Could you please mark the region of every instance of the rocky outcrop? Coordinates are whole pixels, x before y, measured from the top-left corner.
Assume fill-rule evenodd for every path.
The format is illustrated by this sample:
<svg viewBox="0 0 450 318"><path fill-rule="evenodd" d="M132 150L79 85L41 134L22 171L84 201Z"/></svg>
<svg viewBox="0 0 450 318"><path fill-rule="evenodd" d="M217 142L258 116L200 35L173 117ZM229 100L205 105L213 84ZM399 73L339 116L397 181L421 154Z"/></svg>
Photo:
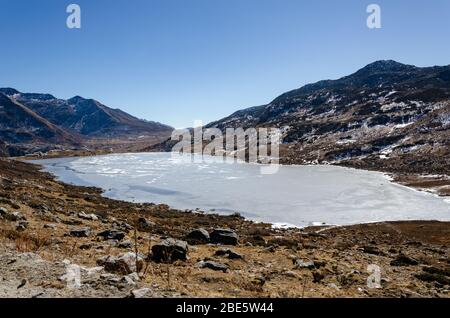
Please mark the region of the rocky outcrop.
<svg viewBox="0 0 450 318"><path fill-rule="evenodd" d="M174 262L178 260L187 260L188 246L187 242L170 238L168 238L160 243L156 244L152 247L152 259L157 262L161 262L170 263Z"/></svg>
<svg viewBox="0 0 450 318"><path fill-rule="evenodd" d="M186 237L186 241L193 245L196 244L205 244L209 242L210 240L210 236L208 232L204 229L202 228L198 228L200 229L195 229L188 233L188 235Z"/></svg>
<svg viewBox="0 0 450 318"><path fill-rule="evenodd" d="M210 239L212 243L227 245L237 245L239 240L239 238L237 234L233 231L229 229L225 229L220 228L213 230L210 234Z"/></svg>

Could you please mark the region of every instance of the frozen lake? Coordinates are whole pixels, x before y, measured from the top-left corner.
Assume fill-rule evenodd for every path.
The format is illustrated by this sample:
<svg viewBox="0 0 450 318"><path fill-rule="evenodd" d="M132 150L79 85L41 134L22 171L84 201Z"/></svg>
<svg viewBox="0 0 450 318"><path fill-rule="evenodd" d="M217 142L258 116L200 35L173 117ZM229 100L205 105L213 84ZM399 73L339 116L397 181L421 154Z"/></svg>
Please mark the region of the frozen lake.
<svg viewBox="0 0 450 318"><path fill-rule="evenodd" d="M137 202L164 203L181 210L201 208L201 210L227 214L238 212L252 220L300 226L322 223L340 225L381 221L404 220L450 220L450 203L442 198L392 183L380 173L330 166L281 166L276 174L264 175L260 173L260 166L254 164L218 162L217 157L204 157L203 162L193 163L190 155L172 157L171 153L140 153L138 154L121 154L89 157L40 160L34 162L44 165L46 171L53 173L63 182L87 186L96 186L104 189L107 197Z"/></svg>

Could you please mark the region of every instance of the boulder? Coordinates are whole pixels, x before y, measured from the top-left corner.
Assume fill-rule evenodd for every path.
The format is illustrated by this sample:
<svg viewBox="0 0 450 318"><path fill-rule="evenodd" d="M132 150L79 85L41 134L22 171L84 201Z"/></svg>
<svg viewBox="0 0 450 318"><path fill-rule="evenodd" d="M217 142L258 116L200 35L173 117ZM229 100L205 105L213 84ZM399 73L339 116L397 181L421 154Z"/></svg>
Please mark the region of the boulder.
<svg viewBox="0 0 450 318"><path fill-rule="evenodd" d="M228 266L225 264L209 260L207 261L201 261L196 265L200 268L208 268L217 271L221 271L225 272L228 270Z"/></svg>
<svg viewBox="0 0 450 318"><path fill-rule="evenodd" d="M110 229L99 233L96 235L101 237L105 240L116 240L120 241L124 238L126 234L124 232L112 229Z"/></svg>
<svg viewBox="0 0 450 318"><path fill-rule="evenodd" d="M138 255L136 260L136 254L131 252L127 252L118 256L105 256L97 260L97 264L104 267L106 271L126 275L139 271L142 269L144 262L142 257Z"/></svg>
<svg viewBox="0 0 450 318"><path fill-rule="evenodd" d="M137 226L138 230L143 231L143 232L151 230L155 225L155 223L148 220L142 217L138 219Z"/></svg>
<svg viewBox="0 0 450 318"><path fill-rule="evenodd" d="M152 291L150 288L140 288L142 289L132 290L130 293L130 298L143 298L147 296L148 297L152 297L153 292Z"/></svg>
<svg viewBox="0 0 450 318"><path fill-rule="evenodd" d="M75 228L70 231L70 236L77 237L86 237L90 236L91 232L91 229L87 227L85 228Z"/></svg>
<svg viewBox="0 0 450 318"><path fill-rule="evenodd" d="M0 217L4 218L8 213L8 210L6 208L2 207L0 207Z"/></svg>
<svg viewBox="0 0 450 318"><path fill-rule="evenodd" d="M200 229L195 229L190 232L186 237L186 241L190 242L188 243L191 244L204 244L209 242L210 240L210 236L208 232L204 229L202 228L198 228Z"/></svg>
<svg viewBox="0 0 450 318"><path fill-rule="evenodd" d="M395 259L391 261L390 265L393 266L405 266L418 265L419 263L418 261L414 259L403 254L399 254Z"/></svg>
<svg viewBox="0 0 450 318"><path fill-rule="evenodd" d="M161 242L162 243L157 244L152 247L152 259L157 262L174 262L178 260L187 260L188 246L187 242L170 238L168 238Z"/></svg>
<svg viewBox="0 0 450 318"><path fill-rule="evenodd" d="M294 261L295 268L300 269L312 269L316 268L314 261L303 261L299 259L298 259Z"/></svg>
<svg viewBox="0 0 450 318"><path fill-rule="evenodd" d="M82 219L95 221L99 219L97 215L90 213L92 214L87 214L84 212L80 212L79 214L78 212L78 217Z"/></svg>
<svg viewBox="0 0 450 318"><path fill-rule="evenodd" d="M26 221L19 221L16 226L16 230L19 231L23 231L27 229L28 227L28 222Z"/></svg>
<svg viewBox="0 0 450 318"><path fill-rule="evenodd" d="M239 238L237 234L233 231L228 229L214 229L210 234L210 239L212 243L228 245L237 245L238 243Z"/></svg>
<svg viewBox="0 0 450 318"><path fill-rule="evenodd" d="M132 248L132 242L130 240L126 240L128 241L121 242L116 246L119 248L128 249Z"/></svg>

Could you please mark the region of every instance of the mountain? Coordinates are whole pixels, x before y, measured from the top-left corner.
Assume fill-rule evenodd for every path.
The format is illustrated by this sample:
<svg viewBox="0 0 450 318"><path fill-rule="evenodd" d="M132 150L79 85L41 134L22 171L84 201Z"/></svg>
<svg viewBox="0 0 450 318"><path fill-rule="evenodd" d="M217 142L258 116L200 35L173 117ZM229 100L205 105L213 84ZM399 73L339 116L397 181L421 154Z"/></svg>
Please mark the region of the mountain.
<svg viewBox="0 0 450 318"><path fill-rule="evenodd" d="M13 88L0 88L0 140L4 146L0 144L0 148L10 150L1 153L27 153L35 151L38 144L41 151L56 148L62 145L76 148L87 144L91 145L101 140L109 144L113 140L131 140L139 138L167 138L173 129L169 126L155 122L142 120L128 114L119 109L112 109L93 99L87 99L77 96L67 100L57 98L50 94L30 93L23 93Z"/></svg>
<svg viewBox="0 0 450 318"><path fill-rule="evenodd" d="M82 135L88 137L94 137L105 138L143 135L147 134L168 133L172 132L172 127L155 122L142 120L132 116L118 109L113 109L108 107L93 99L87 99L77 96L67 100L56 98L49 94L39 94L21 93L15 90L9 89L0 89L0 92L4 91L9 92L9 96L13 96L16 100L52 123L62 128Z"/></svg>
<svg viewBox="0 0 450 318"><path fill-rule="evenodd" d="M216 127L223 130L227 127L277 127L283 130L283 144L281 150L281 162L286 163L330 163L392 171L410 171L434 173L450 173L450 66L418 67L389 60L374 62L348 76L335 80L326 80L304 86L281 95L268 104L238 111L223 119L211 123L206 127Z"/></svg>
<svg viewBox="0 0 450 318"><path fill-rule="evenodd" d="M67 144L76 145L80 143L80 139L76 136L69 133L58 127L29 109L20 103L0 92L0 139L5 150L7 144L40 144L44 143L63 144Z"/></svg>

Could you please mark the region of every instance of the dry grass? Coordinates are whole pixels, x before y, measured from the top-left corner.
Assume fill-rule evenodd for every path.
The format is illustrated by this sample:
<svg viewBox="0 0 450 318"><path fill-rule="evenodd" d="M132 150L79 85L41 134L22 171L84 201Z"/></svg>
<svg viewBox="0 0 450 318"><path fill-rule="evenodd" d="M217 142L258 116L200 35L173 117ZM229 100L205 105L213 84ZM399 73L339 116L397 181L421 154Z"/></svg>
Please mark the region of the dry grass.
<svg viewBox="0 0 450 318"><path fill-rule="evenodd" d="M16 230L12 228L0 228L0 238L1 238L14 244L17 251L20 252L38 252L43 248L51 245L51 236L44 231L40 231L28 232L29 231L21 232Z"/></svg>

